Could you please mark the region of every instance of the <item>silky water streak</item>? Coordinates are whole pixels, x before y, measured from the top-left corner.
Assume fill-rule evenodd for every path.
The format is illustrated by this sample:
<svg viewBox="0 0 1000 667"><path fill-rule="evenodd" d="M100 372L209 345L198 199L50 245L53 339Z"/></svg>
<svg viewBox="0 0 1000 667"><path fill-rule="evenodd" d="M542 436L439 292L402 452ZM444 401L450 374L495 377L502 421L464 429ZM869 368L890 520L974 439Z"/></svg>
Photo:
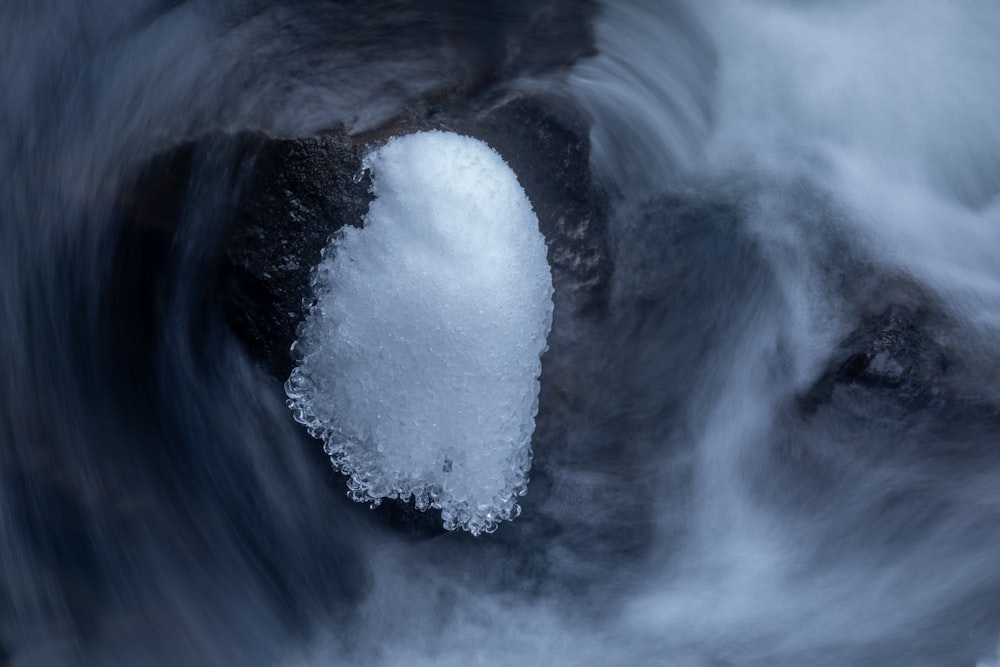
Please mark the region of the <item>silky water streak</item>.
<svg viewBox="0 0 1000 667"><path fill-rule="evenodd" d="M545 243L532 207L512 170L494 150L477 139L434 130L394 138L366 158L375 197L360 229L347 228L333 239L314 275L314 301L295 346L299 361L286 384L289 406L314 437L322 439L335 467L347 476L352 498L377 505L383 498L412 499L419 510L440 509L444 527L477 533L494 531L500 522L519 515L518 497L526 492L543 354L552 320L552 284Z"/></svg>

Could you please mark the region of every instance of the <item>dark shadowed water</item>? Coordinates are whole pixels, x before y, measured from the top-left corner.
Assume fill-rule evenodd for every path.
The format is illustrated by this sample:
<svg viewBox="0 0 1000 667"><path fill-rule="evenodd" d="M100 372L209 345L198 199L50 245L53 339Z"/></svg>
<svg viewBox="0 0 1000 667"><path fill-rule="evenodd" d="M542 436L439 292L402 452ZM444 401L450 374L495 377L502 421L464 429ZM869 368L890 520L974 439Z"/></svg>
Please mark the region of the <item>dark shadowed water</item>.
<svg viewBox="0 0 1000 667"><path fill-rule="evenodd" d="M565 46L588 35L529 29L534 2L427 2L5 0L0 9L0 666L659 665L686 667L990 667L1000 660L1000 7L990 0L623 1L596 7L592 49ZM487 97L518 89L549 92L580 107L591 122L592 166L614 267L606 313L596 316L557 311L543 367L532 476L519 518L487 536L412 530L350 501L324 453L290 417L281 385L249 359L208 295L221 223L243 176L222 148L204 147L173 230L123 226L117 193L138 166L179 141L219 129L301 136L331 128L361 135L432 99ZM590 5L552 2L562 25L590 19ZM511 59L510 34L529 36Z"/></svg>

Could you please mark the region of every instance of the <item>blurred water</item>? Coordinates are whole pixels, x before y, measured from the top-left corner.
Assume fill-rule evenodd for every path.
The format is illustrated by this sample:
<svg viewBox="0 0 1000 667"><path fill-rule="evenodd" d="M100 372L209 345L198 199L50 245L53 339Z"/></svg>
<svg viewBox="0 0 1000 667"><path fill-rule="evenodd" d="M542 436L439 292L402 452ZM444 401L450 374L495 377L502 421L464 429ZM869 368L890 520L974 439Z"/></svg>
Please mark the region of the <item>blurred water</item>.
<svg viewBox="0 0 1000 667"><path fill-rule="evenodd" d="M534 465L522 516L493 535L414 537L349 502L318 445L300 432L283 405L281 387L249 363L204 294L211 248L239 178L230 157L205 147L176 232L122 229L114 197L123 176L163 147L213 128L246 128L293 136L335 126L362 133L419 98L456 85L472 90L503 25L520 20L523 5L389 2L14 2L0 4L0 309L0 662L15 665L137 665L524 664L971 666L995 661L1000 625L1000 508L995 489L1000 466L997 326L1000 309L1000 6L987 0L796 2L777 0L607 3L596 21L597 54L567 72L530 81L576 101L592 121L593 162L615 267L606 316L556 319L543 369ZM860 376L849 363L862 350L889 350Z"/></svg>

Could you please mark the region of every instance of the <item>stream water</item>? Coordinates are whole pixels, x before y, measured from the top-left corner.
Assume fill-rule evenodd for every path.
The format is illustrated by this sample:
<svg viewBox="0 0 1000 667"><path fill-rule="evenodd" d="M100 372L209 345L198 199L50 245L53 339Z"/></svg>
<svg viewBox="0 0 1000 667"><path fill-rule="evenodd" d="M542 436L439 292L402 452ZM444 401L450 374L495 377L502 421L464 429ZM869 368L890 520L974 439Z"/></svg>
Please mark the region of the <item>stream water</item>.
<svg viewBox="0 0 1000 667"><path fill-rule="evenodd" d="M490 535L413 533L352 502L321 448L291 419L281 384L254 365L199 292L219 205L210 180L191 197L165 258L114 222L119 180L161 149L210 129L258 129L294 137L337 126L364 133L444 85L532 3L260 2L7 0L0 7L0 501L0 663L25 667L65 665L659 665L685 667L985 667L996 664L1000 624L1000 90L1000 5L990 0L788 0L616 1L597 8L594 54L555 74L525 74L503 85L546 90L579 106L591 123L592 162L614 268L606 314L595 318L557 312L542 369L532 471L520 516Z"/></svg>

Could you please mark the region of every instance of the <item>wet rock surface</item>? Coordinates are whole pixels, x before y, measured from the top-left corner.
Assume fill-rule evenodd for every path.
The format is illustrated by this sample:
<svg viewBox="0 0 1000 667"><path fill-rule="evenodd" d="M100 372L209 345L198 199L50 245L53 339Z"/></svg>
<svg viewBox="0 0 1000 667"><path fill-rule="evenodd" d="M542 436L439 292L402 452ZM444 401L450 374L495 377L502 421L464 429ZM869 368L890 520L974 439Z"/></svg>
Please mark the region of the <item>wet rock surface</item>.
<svg viewBox="0 0 1000 667"><path fill-rule="evenodd" d="M271 136L256 132L208 132L153 156L118 192L120 215L126 235L141 236L168 256L189 213L211 198L215 230L199 234L207 247L202 279L213 303L252 357L283 382L295 363L290 348L311 296L310 277L331 237L345 225L360 225L371 198L369 177L360 171L363 152L393 136L428 129L450 130L479 138L495 148L513 168L536 210L546 243L558 299L572 311L601 311L611 270L602 233L596 219L589 163L589 125L570 100L550 95L540 96L516 90L525 77L556 77L577 59L594 53L592 23L595 3L549 0L525 7L493 2L472 9L444 0L431 6L402 11L407 3L377 3L350 14L352 39L390 46L421 29L422 16L437 9L449 20L435 24L435 33L421 41L437 45L435 70L442 73L442 84L417 96L398 90L398 111L374 129L348 131L341 126L309 136ZM389 4L398 23L392 34L384 34L385 26L372 18ZM459 52L462 58L447 66Z"/></svg>
<svg viewBox="0 0 1000 667"><path fill-rule="evenodd" d="M230 193L216 193L224 226L217 234L211 292L229 324L250 354L276 377L284 381L294 362L290 349L311 297L310 277L331 237L345 225L359 226L371 200L369 175L362 172L361 163L366 144L340 133L293 139L275 139L259 134L243 133L234 135L212 135L156 157L132 188L125 226L143 228L164 238L164 246L184 215L186 200L197 196L207 182ZM589 168L588 125L567 102L519 95L478 113L408 122L395 130L447 129L480 138L495 148L513 168L534 207L545 239L558 297L570 308L588 312L602 309L611 270L602 231L596 217Z"/></svg>
<svg viewBox="0 0 1000 667"><path fill-rule="evenodd" d="M566 100L520 95L491 104L485 109L406 121L380 136L352 137L337 132L302 138L273 138L258 133L212 134L156 156L122 194L120 209L128 248L146 247L141 260L125 262L141 280L117 279L130 295L125 303L154 304L161 299L170 270L170 256L185 244L199 244L202 266L194 280L200 284L207 317L223 320L248 353L279 384L287 379L295 362L292 346L312 298L311 275L329 241L344 225L360 226L372 197L370 177L361 168L364 150L395 134L430 129L455 131L482 139L495 148L514 169L536 212L552 270L557 313L599 318L606 304L611 268L602 229L597 217L589 168L588 125ZM418 537L440 532L440 520L431 513L416 512L411 503L383 503L377 514ZM149 339L155 338L157 313L150 311L144 317ZM550 345L560 346L560 332L554 329ZM547 407L542 404L538 420L546 420Z"/></svg>
<svg viewBox="0 0 1000 667"><path fill-rule="evenodd" d="M834 479L841 475L855 476L859 467L884 466L895 471L907 470L918 478L947 469L960 470L994 460L1000 453L993 444L995 429L1000 427L1000 410L988 371L976 368L967 348L955 344L941 305L926 297L892 303L876 314L867 314L844 340L814 384L797 398L799 417L792 428L785 454L819 478ZM816 429L835 435L822 441L807 435Z"/></svg>
<svg viewBox="0 0 1000 667"><path fill-rule="evenodd" d="M361 172L361 149L340 137L322 136L295 140L269 140L260 136L247 182L239 198L225 239L216 295L231 326L253 356L279 378L287 377L294 362L290 350L310 296L310 277L332 235L346 225L359 226L370 201L370 178Z"/></svg>
<svg viewBox="0 0 1000 667"><path fill-rule="evenodd" d="M496 18L505 25L504 40L466 44L477 32L462 24L462 11L454 12L456 30L439 35L443 49L468 54L449 76L450 84L412 99L402 90L402 110L374 129L349 134L343 126L307 136L275 136L257 132L210 131L156 154L119 187L117 213L122 226L122 248L144 247L141 259L130 260L116 282L124 287L124 304L149 304L142 329L154 340L162 312L156 312L174 280L171 256L199 256L195 273L182 278L196 283L204 313L192 318L210 332L216 320L231 331L250 357L281 386L296 362L291 348L312 298L311 276L331 238L346 225L360 226L372 197L370 177L360 169L365 152L393 136L435 128L477 137L496 149L516 173L537 214L553 273L557 313L599 317L605 308L611 269L590 175L589 124L571 100L555 95L539 95L508 85L520 76L556 76L575 60L592 52L591 3L540 2L530 11L512 12L497 3ZM418 537L441 531L439 517L415 511L411 503L383 503L376 513ZM197 251L178 249L195 244ZM323 457L314 458L325 469Z"/></svg>
<svg viewBox="0 0 1000 667"><path fill-rule="evenodd" d="M907 305L892 305L879 315L867 317L857 329L842 343L839 355L831 362L830 367L801 400L802 407L810 412L832 399L835 391L852 388L890 392L893 400L905 403L910 407L917 407L930 403L940 392L940 384L948 370L950 362L946 350L925 331L927 313Z"/></svg>

